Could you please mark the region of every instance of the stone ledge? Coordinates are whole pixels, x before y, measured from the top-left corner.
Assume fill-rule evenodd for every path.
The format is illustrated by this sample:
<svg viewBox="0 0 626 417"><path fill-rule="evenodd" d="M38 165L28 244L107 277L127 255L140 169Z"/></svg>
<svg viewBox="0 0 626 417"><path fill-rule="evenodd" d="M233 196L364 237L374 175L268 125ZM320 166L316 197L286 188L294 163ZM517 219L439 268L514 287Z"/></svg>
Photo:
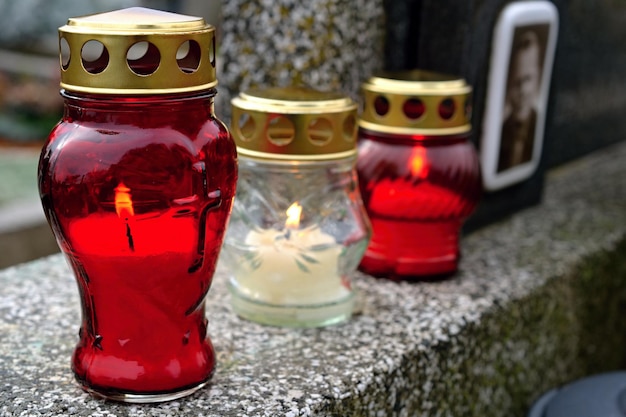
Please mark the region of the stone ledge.
<svg viewBox="0 0 626 417"><path fill-rule="evenodd" d="M20 263L30 261L37 258L59 252L58 246L47 222L39 200L25 200L11 203L0 206L0 269Z"/></svg>
<svg viewBox="0 0 626 417"><path fill-rule="evenodd" d="M79 322L79 302L74 280L60 255L0 271L0 415L162 416L179 415L234 416L402 416L425 415L524 416L532 401L549 388L583 375L626 366L626 335L621 324L626 304L626 171L626 141L615 146L597 152L548 174L544 203L464 238L461 271L452 279L441 283L399 284L356 274L355 283L363 298L363 312L345 325L319 329L286 329L267 327L241 320L232 314L228 301L224 268L219 268L207 301L210 333L218 355L218 369L209 386L190 397L161 405L129 406L96 400L79 391L68 368Z"/></svg>
<svg viewBox="0 0 626 417"><path fill-rule="evenodd" d="M58 252L58 247L46 221L37 192L37 164L39 156L39 150L27 148L11 147L0 147L0 268L28 261Z"/></svg>

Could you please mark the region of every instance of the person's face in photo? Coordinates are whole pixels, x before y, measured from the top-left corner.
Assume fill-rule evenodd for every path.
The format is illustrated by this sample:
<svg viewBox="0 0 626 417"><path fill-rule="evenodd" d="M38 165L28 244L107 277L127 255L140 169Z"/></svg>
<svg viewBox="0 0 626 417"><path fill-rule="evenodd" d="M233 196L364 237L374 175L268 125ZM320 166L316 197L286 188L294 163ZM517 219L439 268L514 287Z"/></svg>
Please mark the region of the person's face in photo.
<svg viewBox="0 0 626 417"><path fill-rule="evenodd" d="M519 121L526 120L530 115L535 105L539 85L540 75L540 49L537 42L534 40L525 40L520 49L515 50L511 64L511 75L508 87L509 103L511 107L512 116Z"/></svg>

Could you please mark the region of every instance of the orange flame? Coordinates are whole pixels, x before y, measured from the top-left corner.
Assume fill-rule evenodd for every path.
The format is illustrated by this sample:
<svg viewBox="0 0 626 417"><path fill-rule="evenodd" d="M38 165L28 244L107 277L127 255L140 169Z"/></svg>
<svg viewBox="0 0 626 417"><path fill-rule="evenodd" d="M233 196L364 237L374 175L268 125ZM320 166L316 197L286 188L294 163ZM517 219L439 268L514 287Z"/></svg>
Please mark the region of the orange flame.
<svg viewBox="0 0 626 417"><path fill-rule="evenodd" d="M294 202L286 211L287 219L285 223L285 227L289 229L296 229L299 227L301 214L302 210L302 206L297 202Z"/></svg>
<svg viewBox="0 0 626 417"><path fill-rule="evenodd" d="M114 200L115 208L117 215L121 218L127 219L134 216L134 212L133 205L131 197L130 189L120 182L118 186L114 189L115 193Z"/></svg>
<svg viewBox="0 0 626 417"><path fill-rule="evenodd" d="M409 166L411 173L413 177L421 178L425 178L428 174L428 168L426 162L426 156L425 149L420 147L414 147L413 151L409 160Z"/></svg>

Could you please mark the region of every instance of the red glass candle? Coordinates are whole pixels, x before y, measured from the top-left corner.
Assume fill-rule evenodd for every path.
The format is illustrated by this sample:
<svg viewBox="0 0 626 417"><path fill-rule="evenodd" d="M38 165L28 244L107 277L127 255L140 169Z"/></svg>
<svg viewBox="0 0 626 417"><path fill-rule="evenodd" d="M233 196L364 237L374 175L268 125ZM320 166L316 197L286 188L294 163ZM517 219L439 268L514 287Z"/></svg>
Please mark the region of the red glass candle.
<svg viewBox="0 0 626 417"><path fill-rule="evenodd" d="M461 79L424 71L413 71L401 73L387 73L370 79L363 87L365 107L359 125L359 157L357 165L361 192L373 229L373 235L359 268L372 275L394 279L425 280L447 275L456 271L459 257L459 233L464 220L473 212L482 192L478 157L469 139L470 119L468 100L471 88Z"/></svg>
<svg viewBox="0 0 626 417"><path fill-rule="evenodd" d="M198 18L136 8L70 20L60 31L60 37L69 47L69 64L62 63L62 94L66 105L62 121L54 128L42 152L39 168L40 193L45 213L60 246L75 273L82 304L82 323L71 367L84 390L111 399L130 402L151 402L179 398L203 386L214 372L215 355L207 333L204 300L209 289L232 204L237 176L235 147L227 128L213 114L215 75L214 60L209 56L215 30ZM137 40L149 43L143 57L116 62ZM100 58L90 61L84 55L85 43L96 37L102 45ZM177 49L162 48L167 44L185 45L187 56L176 60ZM133 28L138 32L134 38L126 34Z"/></svg>

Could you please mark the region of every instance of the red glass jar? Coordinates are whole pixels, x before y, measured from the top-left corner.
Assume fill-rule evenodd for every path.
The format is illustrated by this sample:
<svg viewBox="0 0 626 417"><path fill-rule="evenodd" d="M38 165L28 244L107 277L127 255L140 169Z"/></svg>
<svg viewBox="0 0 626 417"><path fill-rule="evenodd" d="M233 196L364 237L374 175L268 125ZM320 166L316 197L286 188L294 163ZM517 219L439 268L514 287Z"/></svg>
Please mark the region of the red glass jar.
<svg viewBox="0 0 626 417"><path fill-rule="evenodd" d="M69 64L62 63L62 94L66 105L62 121L54 128L42 152L39 168L39 186L43 207L58 242L76 276L82 305L82 323L71 366L83 389L99 396L126 402L151 402L168 400L187 395L204 385L213 373L216 358L207 333L204 300L210 286L232 204L237 176L235 145L226 127L214 116L213 105L215 79L214 60L208 57L215 30L198 18L135 8L70 20L60 31L60 39L69 45ZM143 57L116 62L135 42L149 42ZM101 57L90 62L81 52L92 38L102 43ZM176 48L168 50L162 38L175 45L187 44L187 61L176 60ZM97 74L118 71L104 80ZM130 30L137 30L134 37L127 36ZM164 68L171 74L157 73Z"/></svg>
<svg viewBox="0 0 626 417"><path fill-rule="evenodd" d="M457 270L459 255L459 234L463 222L474 210L482 191L478 158L473 145L469 140L470 131L469 96L471 89L462 79L424 71L412 71L400 73L384 73L369 80L363 86L365 107L359 125L359 157L357 165L361 193L372 224L373 235L360 266L361 270L372 275L394 279L423 280L449 275Z"/></svg>

